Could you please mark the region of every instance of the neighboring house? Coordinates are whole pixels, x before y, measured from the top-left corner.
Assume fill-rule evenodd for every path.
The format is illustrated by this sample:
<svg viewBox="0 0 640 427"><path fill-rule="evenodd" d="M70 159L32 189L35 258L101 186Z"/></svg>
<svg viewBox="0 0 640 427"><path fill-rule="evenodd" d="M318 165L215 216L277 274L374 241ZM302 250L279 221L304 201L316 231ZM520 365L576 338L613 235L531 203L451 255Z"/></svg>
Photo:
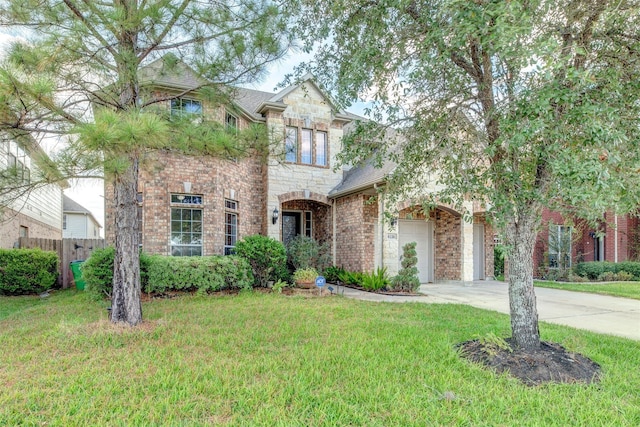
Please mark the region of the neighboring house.
<svg viewBox="0 0 640 427"><path fill-rule="evenodd" d="M461 213L444 204L426 214L408 201L397 207L400 215L393 225L384 220L384 199L378 192L392 166L376 169L371 166L335 170L344 129L356 116L336 110L331 101L310 78L274 94L260 91L238 88L232 105L220 107L209 105L187 89L197 87L202 80L185 66L179 75L163 72L160 60L149 65L144 72L147 83L163 94L186 94L165 104L167 109L183 114L205 115L241 129L253 124L265 126L271 139L269 160L265 162L257 156L237 160L183 155L161 151L152 153L154 162L139 172L139 194L140 243L145 252L177 256L227 254L231 252L237 240L252 234L264 234L286 243L300 233L330 244L335 265L356 271L369 271L384 265L392 276L398 271L403 244L417 240L420 278L422 282L482 279L493 276L493 232L485 220L484 210L468 202L468 207L473 213L473 223L463 221ZM114 242L113 215L115 207L107 202L105 228L107 242ZM108 184L105 189L106 200L112 200L112 190Z"/></svg>
<svg viewBox="0 0 640 427"><path fill-rule="evenodd" d="M65 180L59 184L52 184L36 188L24 194L14 196L5 194L6 201L0 201L0 248L12 248L17 246L19 237L41 238L58 240L62 240L62 189L69 187ZM44 155L43 151L32 138L23 139L24 143L19 142L13 138L9 138L5 135L0 140L0 170L6 170L10 169L19 176L25 186L29 185L32 179L39 177L38 158Z"/></svg>
<svg viewBox="0 0 640 427"><path fill-rule="evenodd" d="M63 238L91 239L99 239L101 226L90 211L65 195L63 195Z"/></svg>
<svg viewBox="0 0 640 427"><path fill-rule="evenodd" d="M612 212L606 212L598 228L588 224L586 221L573 219L568 221L559 213L545 210L542 219L543 229L538 235L534 251L534 264L537 268L536 276L543 276L547 269L567 269L579 262L594 261L603 261L620 262L630 260L638 260L640 256L640 221L638 217L627 215L616 215Z"/></svg>

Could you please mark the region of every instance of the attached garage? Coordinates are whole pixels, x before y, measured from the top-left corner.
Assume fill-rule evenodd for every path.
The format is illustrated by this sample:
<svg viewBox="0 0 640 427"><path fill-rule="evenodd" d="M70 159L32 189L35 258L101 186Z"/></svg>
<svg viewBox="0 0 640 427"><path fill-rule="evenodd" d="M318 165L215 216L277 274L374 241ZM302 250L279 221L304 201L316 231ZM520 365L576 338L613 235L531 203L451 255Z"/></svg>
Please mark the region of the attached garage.
<svg viewBox="0 0 640 427"><path fill-rule="evenodd" d="M398 220L399 253L401 256L403 246L408 243L412 242L416 242L416 249L418 261L417 265L419 278L421 283L434 282L434 230L432 221L418 220Z"/></svg>

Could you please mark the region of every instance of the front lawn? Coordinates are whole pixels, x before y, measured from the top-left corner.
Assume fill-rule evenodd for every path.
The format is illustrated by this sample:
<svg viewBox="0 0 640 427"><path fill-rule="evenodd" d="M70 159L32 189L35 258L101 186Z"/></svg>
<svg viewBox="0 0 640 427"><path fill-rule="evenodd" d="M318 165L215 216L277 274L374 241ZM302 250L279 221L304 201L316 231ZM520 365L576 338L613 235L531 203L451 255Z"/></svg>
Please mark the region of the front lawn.
<svg viewBox="0 0 640 427"><path fill-rule="evenodd" d="M573 283L549 281L541 281L535 280L534 286L539 287L550 288L573 291L586 292L621 297L636 299L640 300L640 282L599 282L577 283Z"/></svg>
<svg viewBox="0 0 640 427"><path fill-rule="evenodd" d="M78 291L61 291L44 300L34 296L31 307L13 298L0 297L0 306L21 306L0 320L0 425L84 426L89 425L169 425L173 426L216 425L311 426L361 425L372 426L450 425L495 426L640 425L640 342L553 325L541 324L543 339L557 342L602 364L603 381L592 385L548 385L532 388L506 376L498 376L457 356L454 344L480 336L509 334L508 316L461 305L390 304L351 300L340 297L308 298L250 293L233 296L188 296L144 302L145 324L133 330L108 324L103 303L95 303Z"/></svg>

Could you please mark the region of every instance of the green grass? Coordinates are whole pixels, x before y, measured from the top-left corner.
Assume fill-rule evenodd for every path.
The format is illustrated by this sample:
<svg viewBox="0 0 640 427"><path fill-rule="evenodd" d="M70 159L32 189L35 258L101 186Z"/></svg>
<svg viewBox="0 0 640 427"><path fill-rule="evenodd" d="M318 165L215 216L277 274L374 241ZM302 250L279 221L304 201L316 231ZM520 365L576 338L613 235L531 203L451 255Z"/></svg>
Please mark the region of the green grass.
<svg viewBox="0 0 640 427"><path fill-rule="evenodd" d="M539 281L535 280L534 286L539 287L559 289L564 290L584 292L636 299L640 300L640 282L608 282L571 283L550 281Z"/></svg>
<svg viewBox="0 0 640 427"><path fill-rule="evenodd" d="M107 322L103 303L96 303L78 291L62 291L44 299L0 298L0 307L9 307L0 323L0 425L84 426L89 425L130 426L188 426L211 425L270 426L497 426L640 425L640 342L546 324L541 325L543 339L559 342L603 365L603 382L593 385L548 385L530 388L507 376L499 376L459 357L454 348L455 343L493 333L498 336L509 336L509 320L507 316L466 306L374 303L335 297L308 299L278 295L248 294L221 297L189 296L143 304L147 324L135 329L115 327ZM455 400L443 398L444 392L454 392Z"/></svg>

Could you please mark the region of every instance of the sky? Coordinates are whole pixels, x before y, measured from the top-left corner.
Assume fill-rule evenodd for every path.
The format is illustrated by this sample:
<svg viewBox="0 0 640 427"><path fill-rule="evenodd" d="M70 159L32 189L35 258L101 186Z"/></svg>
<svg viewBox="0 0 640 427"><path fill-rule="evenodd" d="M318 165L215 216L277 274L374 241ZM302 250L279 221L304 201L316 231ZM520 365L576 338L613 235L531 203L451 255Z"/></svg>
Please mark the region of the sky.
<svg viewBox="0 0 640 427"><path fill-rule="evenodd" d="M104 227L105 223L104 216L104 188L103 181L98 179L74 179L69 182L70 188L64 189L64 194L83 206L91 212L103 228L100 232L104 238ZM265 78L261 81L243 86L248 88L275 93L283 88L276 89L283 79L286 74L293 73L295 66L306 60L310 59L312 55L299 52L291 53L283 59L270 65ZM21 39L21 37L0 32L0 57L10 42ZM357 114L361 114L365 104L355 106L349 110Z"/></svg>

